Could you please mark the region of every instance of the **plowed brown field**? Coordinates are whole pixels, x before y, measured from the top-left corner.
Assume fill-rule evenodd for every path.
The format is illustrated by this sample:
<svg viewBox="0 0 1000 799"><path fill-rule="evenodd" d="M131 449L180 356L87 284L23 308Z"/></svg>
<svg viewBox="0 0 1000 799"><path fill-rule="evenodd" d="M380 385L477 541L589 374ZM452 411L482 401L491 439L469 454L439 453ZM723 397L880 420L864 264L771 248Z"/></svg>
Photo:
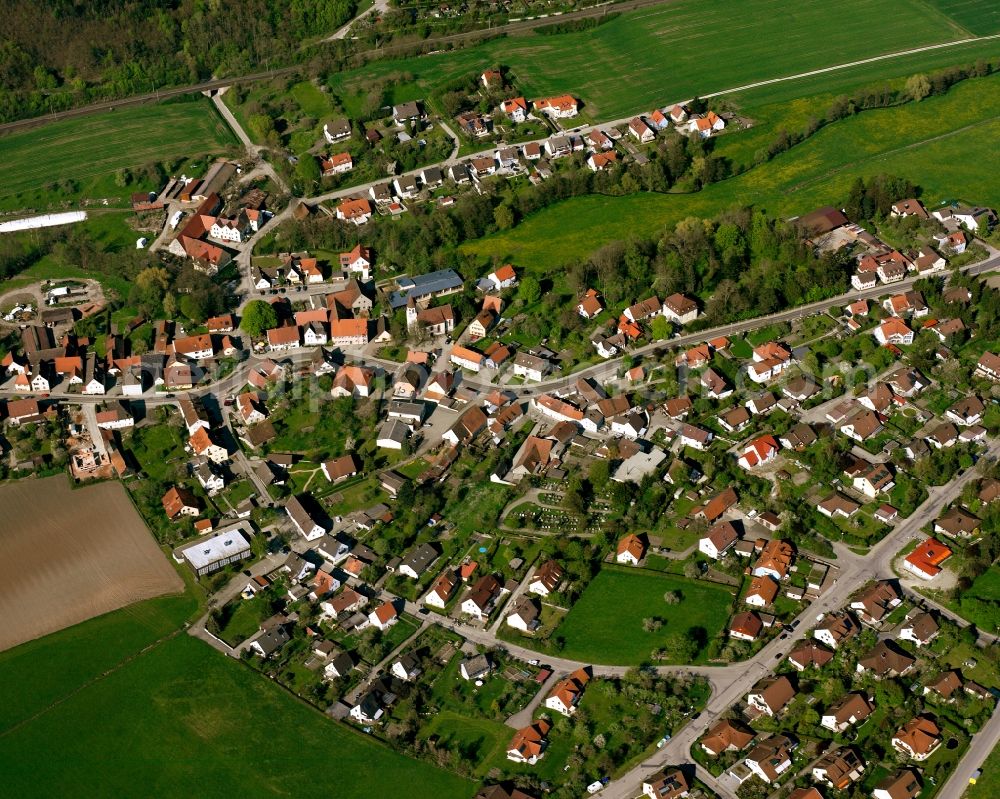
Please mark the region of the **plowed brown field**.
<svg viewBox="0 0 1000 799"><path fill-rule="evenodd" d="M0 487L0 651L130 604L183 589L183 583L150 534L120 482L109 482L72 490L65 475L39 480L26 480Z"/></svg>

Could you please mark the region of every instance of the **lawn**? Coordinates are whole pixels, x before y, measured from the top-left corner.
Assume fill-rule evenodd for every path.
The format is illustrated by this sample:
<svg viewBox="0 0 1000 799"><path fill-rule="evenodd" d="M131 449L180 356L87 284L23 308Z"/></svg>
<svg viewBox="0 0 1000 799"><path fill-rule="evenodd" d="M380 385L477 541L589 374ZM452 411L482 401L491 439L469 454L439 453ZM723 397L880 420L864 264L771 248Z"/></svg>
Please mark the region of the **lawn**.
<svg viewBox="0 0 1000 799"><path fill-rule="evenodd" d="M655 649L667 646L675 636L684 636L693 628L704 628L708 641L718 635L727 622L733 603L733 590L715 584L678 577L606 566L590 584L555 633L566 641L560 655L568 658L599 663L635 665L648 660ZM658 632L645 632L642 622L647 618L659 618L665 622ZM663 600L666 591L680 591L683 599L679 604L669 605Z"/></svg>
<svg viewBox="0 0 1000 799"><path fill-rule="evenodd" d="M445 710L436 713L431 721L420 732L420 738L438 737L438 746L460 751L470 760L481 764L479 770L483 771L495 761L507 762L505 752L514 731L500 721L481 718L474 718Z"/></svg>
<svg viewBox="0 0 1000 799"><path fill-rule="evenodd" d="M47 208L54 199L102 198L123 199L133 191L158 189L162 187L142 184L122 187L115 184L115 171L123 168L134 169L155 163L167 163L224 152L234 141L230 131L205 98L135 107L81 120L58 121L38 128L0 138L0 209ZM203 171L208 161L203 159L201 165Z"/></svg>
<svg viewBox="0 0 1000 799"><path fill-rule="evenodd" d="M179 427L157 420L155 424L135 427L131 435L130 448L137 462L148 475L158 480L166 480L176 469L169 464L185 459L183 435Z"/></svg>
<svg viewBox="0 0 1000 799"><path fill-rule="evenodd" d="M263 593L255 596L248 600L238 597L216 613L216 618L221 624L217 635L233 648L259 631L260 623L272 613L270 597Z"/></svg>
<svg viewBox="0 0 1000 799"><path fill-rule="evenodd" d="M969 589L963 592L956 601L939 597L949 608L988 633L995 634L1000 627L1000 566L994 565L977 578Z"/></svg>
<svg viewBox="0 0 1000 799"><path fill-rule="evenodd" d="M472 796L473 786L466 780L402 756L341 725L332 722L249 669L212 651L203 643L183 634L146 652L48 712L4 736L5 790L16 796L50 796L68 792L80 795L134 795L139 784L145 796L231 796L234 784L255 795L304 795L314 790L317 773L337 786L337 794L348 799L388 793L402 783L416 799ZM51 768L51 751L59 751L59 768ZM102 638L91 638L91 646L100 646Z"/></svg>
<svg viewBox="0 0 1000 799"><path fill-rule="evenodd" d="M291 93L305 115L316 118L321 125L333 110L328 96L321 91L310 81L303 81L291 86Z"/></svg>
<svg viewBox="0 0 1000 799"><path fill-rule="evenodd" d="M957 194L991 206L1000 204L1000 186L989 171L976 166L993 159L992 143L1000 134L1000 75L963 82L946 95L894 108L869 111L830 125L802 144L754 170L691 194L636 194L619 197L592 195L567 200L530 216L512 230L463 245L462 250L475 256L513 261L540 272L583 259L606 242L635 236L651 236L689 216L710 217L735 204L753 203L776 215L795 216L844 197L854 179L884 173L906 176L923 187L925 202L932 205ZM948 171L939 170L941 162L953 165Z"/></svg>
<svg viewBox="0 0 1000 799"><path fill-rule="evenodd" d="M996 748L988 757L981 768L983 773L978 779L975 785L970 786L964 795L966 799L993 799L1000 795L1000 748Z"/></svg>
<svg viewBox="0 0 1000 799"><path fill-rule="evenodd" d="M791 12L784 0L725 0L707 5L696 0L680 0L674 3L627 13L595 29L571 34L509 38L454 52L381 62L335 76L331 84L338 94L360 96L365 79L412 73L417 86L407 83L394 85L391 102L415 99L414 88L427 93L453 79L479 73L483 63L503 63L521 91L527 97L567 92L581 96L586 115L595 119L618 119L638 110L755 82L930 43L966 38L969 32L918 0L846 0L837 4L800 4ZM873 28L883 34L874 45L870 33ZM978 7L988 8L987 0L979 0Z"/></svg>

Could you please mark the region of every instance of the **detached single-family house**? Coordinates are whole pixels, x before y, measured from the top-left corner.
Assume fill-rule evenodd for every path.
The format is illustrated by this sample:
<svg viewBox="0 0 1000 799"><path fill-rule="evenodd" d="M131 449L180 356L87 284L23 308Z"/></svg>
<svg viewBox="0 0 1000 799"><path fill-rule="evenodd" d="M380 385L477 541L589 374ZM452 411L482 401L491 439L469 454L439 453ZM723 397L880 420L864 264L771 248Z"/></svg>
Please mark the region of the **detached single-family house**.
<svg viewBox="0 0 1000 799"><path fill-rule="evenodd" d="M893 775L887 777L877 783L875 788L872 792L873 799L917 799L922 790L921 782L916 772L905 768Z"/></svg>
<svg viewBox="0 0 1000 799"><path fill-rule="evenodd" d="M787 677L780 676L763 680L747 696L747 704L762 714L773 717L781 713L796 694L795 689Z"/></svg>
<svg viewBox="0 0 1000 799"><path fill-rule="evenodd" d="M645 545L642 539L634 534L628 534L619 540L616 552L616 562L620 564L625 564L637 566L645 554Z"/></svg>
<svg viewBox="0 0 1000 799"><path fill-rule="evenodd" d="M891 741L892 747L912 760L921 762L927 759L936 751L943 741L940 728L932 719L922 716L917 716L905 724L896 732Z"/></svg>
<svg viewBox="0 0 1000 799"><path fill-rule="evenodd" d="M570 717L576 713L577 706L590 679L590 674L586 669L580 668L564 679L557 683L544 702L545 707Z"/></svg>
<svg viewBox="0 0 1000 799"><path fill-rule="evenodd" d="M821 718L821 726L838 734L866 720L875 710L874 703L866 696L860 693L848 693L826 710Z"/></svg>
<svg viewBox="0 0 1000 799"><path fill-rule="evenodd" d="M835 650L844 642L857 635L860 631L860 627L851 614L845 611L837 611L826 615L814 629L813 637L822 643Z"/></svg>
<svg viewBox="0 0 1000 799"><path fill-rule="evenodd" d="M564 570L555 560L549 560L537 568L527 587L528 592L544 597L558 590L564 575Z"/></svg>
<svg viewBox="0 0 1000 799"><path fill-rule="evenodd" d="M543 756L548 743L547 735L552 725L546 720L540 719L532 724L516 731L508 747L507 754L507 759L517 763L535 765Z"/></svg>
<svg viewBox="0 0 1000 799"><path fill-rule="evenodd" d="M687 780L682 772L678 769L662 770L643 779L642 793L650 799L683 799L688 796L689 790Z"/></svg>
<svg viewBox="0 0 1000 799"><path fill-rule="evenodd" d="M776 783L780 776L790 769L792 764L792 753L797 746L789 737L782 735L773 735L757 744L748 754L744 762L747 768L767 784Z"/></svg>
<svg viewBox="0 0 1000 799"><path fill-rule="evenodd" d="M735 543L739 537L735 527L730 521L724 521L716 524L709 529L703 537L699 539L699 551L712 559L717 560L725 554Z"/></svg>

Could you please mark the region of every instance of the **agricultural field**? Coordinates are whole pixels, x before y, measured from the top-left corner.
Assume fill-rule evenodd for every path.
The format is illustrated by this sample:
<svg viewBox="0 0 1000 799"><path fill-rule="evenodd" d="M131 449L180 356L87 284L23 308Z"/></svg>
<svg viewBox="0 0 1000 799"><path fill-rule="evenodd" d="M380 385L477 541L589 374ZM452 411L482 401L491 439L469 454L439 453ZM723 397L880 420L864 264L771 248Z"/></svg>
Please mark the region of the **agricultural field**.
<svg viewBox="0 0 1000 799"><path fill-rule="evenodd" d="M180 165L204 171L208 163L206 156L225 152L236 141L207 99L199 99L130 108L80 120L65 120L0 138L0 210L46 209L61 201L108 199L119 204L133 192L161 188L141 180L126 186L117 186L115 172L120 169L139 170L152 164Z"/></svg>
<svg viewBox="0 0 1000 799"><path fill-rule="evenodd" d="M151 648L13 730L8 727L3 738L5 789L18 796L50 796L65 792L87 795L132 795L140 784L145 794L168 797L229 797L235 784L255 795L304 795L315 789L317 773L337 786L337 795L350 799L387 794L404 784L415 799L465 799L474 793L471 782L397 754L354 731L330 721L247 668L212 651L204 643L182 634ZM50 768L52 749L60 751L59 769ZM8 684L5 662L0 659L0 683ZM99 646L104 639L92 636L91 646Z"/></svg>
<svg viewBox="0 0 1000 799"><path fill-rule="evenodd" d="M191 592L180 595L165 596L132 605L106 614L45 637L28 642L0 654L0 735L70 695L138 653L157 640L173 634L197 610L197 603Z"/></svg>
<svg viewBox="0 0 1000 799"><path fill-rule="evenodd" d="M799 4L791 14L783 0L726 0L708 5L691 0L682 1L625 14L595 29L578 33L505 39L458 51L411 59L379 62L356 71L338 74L330 84L337 95L362 95L362 82L403 73L413 74L416 82L398 82L390 88L390 102L414 99L413 90L419 87L426 93L456 78L478 73L486 64L503 63L526 96L572 92L583 97L585 114L592 119L617 119L654 104L663 104L768 79L937 42L967 38L970 32L918 0L849 0L836 4ZM883 34L874 46L869 32L875 28Z"/></svg>
<svg viewBox="0 0 1000 799"><path fill-rule="evenodd" d="M0 501L5 509L5 521L0 537L0 583L5 586L0 598L0 616L6 620L0 633L0 651L137 602L182 590L183 582L157 546L120 482L108 482L73 490L66 477L61 475L41 480L20 481L0 487Z"/></svg>
<svg viewBox="0 0 1000 799"><path fill-rule="evenodd" d="M666 648L666 662L678 662L671 652L671 644L698 628L704 630L705 640L710 641L723 629L730 615L734 595L732 589L720 585L673 576L609 567L605 567L589 585L554 635L565 640L560 655L568 658L599 663L607 662L610 656L617 663L635 665L649 660L654 649ZM648 632L644 629L644 619L658 619L663 623L659 630ZM668 604L663 597L668 591L679 591L682 598L678 604ZM692 663L703 659L695 656Z"/></svg>
<svg viewBox="0 0 1000 799"><path fill-rule="evenodd" d="M480 257L508 260L539 270L583 259L607 242L636 235L652 236L688 216L709 217L734 204L753 203L771 213L788 216L802 214L842 197L854 179L885 173L905 176L924 188L924 201L932 206L961 192L965 200L990 205L1000 204L1000 190L993 173L978 166L992 159L992 142L1000 132L1000 75L962 82L945 95L889 109L872 110L829 125L809 139L767 163L738 176L690 194L663 194L645 193L616 197L593 195L567 200L533 215L512 230L463 245L462 250ZM947 171L939 170L942 162L950 165Z"/></svg>
<svg viewBox="0 0 1000 799"><path fill-rule="evenodd" d="M929 4L937 9L962 26L971 33L980 36L1000 33L1000 6L994 3L984 3L979 0L930 0Z"/></svg>

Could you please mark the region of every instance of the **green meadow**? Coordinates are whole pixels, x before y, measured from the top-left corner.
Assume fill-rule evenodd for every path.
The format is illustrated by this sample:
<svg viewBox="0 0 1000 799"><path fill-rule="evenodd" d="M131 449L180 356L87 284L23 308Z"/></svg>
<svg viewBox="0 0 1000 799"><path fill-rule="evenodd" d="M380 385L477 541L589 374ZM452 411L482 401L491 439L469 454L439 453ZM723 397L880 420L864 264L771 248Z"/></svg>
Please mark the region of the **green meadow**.
<svg viewBox="0 0 1000 799"><path fill-rule="evenodd" d="M160 186L134 185L121 187L116 184L115 171L123 168L134 169L155 163L168 163L185 160L203 170L208 164L207 156L224 152L235 140L226 125L206 98L121 109L81 119L62 120L0 138L0 209L47 208L54 200L95 199L123 199L134 191L158 189Z"/></svg>
<svg viewBox="0 0 1000 799"><path fill-rule="evenodd" d="M616 567L605 567L592 581L554 634L566 641L559 655L572 659L592 662L636 665L649 660L652 651L668 646L671 638L685 635L693 628L703 628L709 641L721 632L730 617L734 597L731 589L721 585L669 575ZM656 632L645 632L642 621L647 618L659 618L665 623ZM680 591L682 598L680 603L671 606L663 599L666 591Z"/></svg>

